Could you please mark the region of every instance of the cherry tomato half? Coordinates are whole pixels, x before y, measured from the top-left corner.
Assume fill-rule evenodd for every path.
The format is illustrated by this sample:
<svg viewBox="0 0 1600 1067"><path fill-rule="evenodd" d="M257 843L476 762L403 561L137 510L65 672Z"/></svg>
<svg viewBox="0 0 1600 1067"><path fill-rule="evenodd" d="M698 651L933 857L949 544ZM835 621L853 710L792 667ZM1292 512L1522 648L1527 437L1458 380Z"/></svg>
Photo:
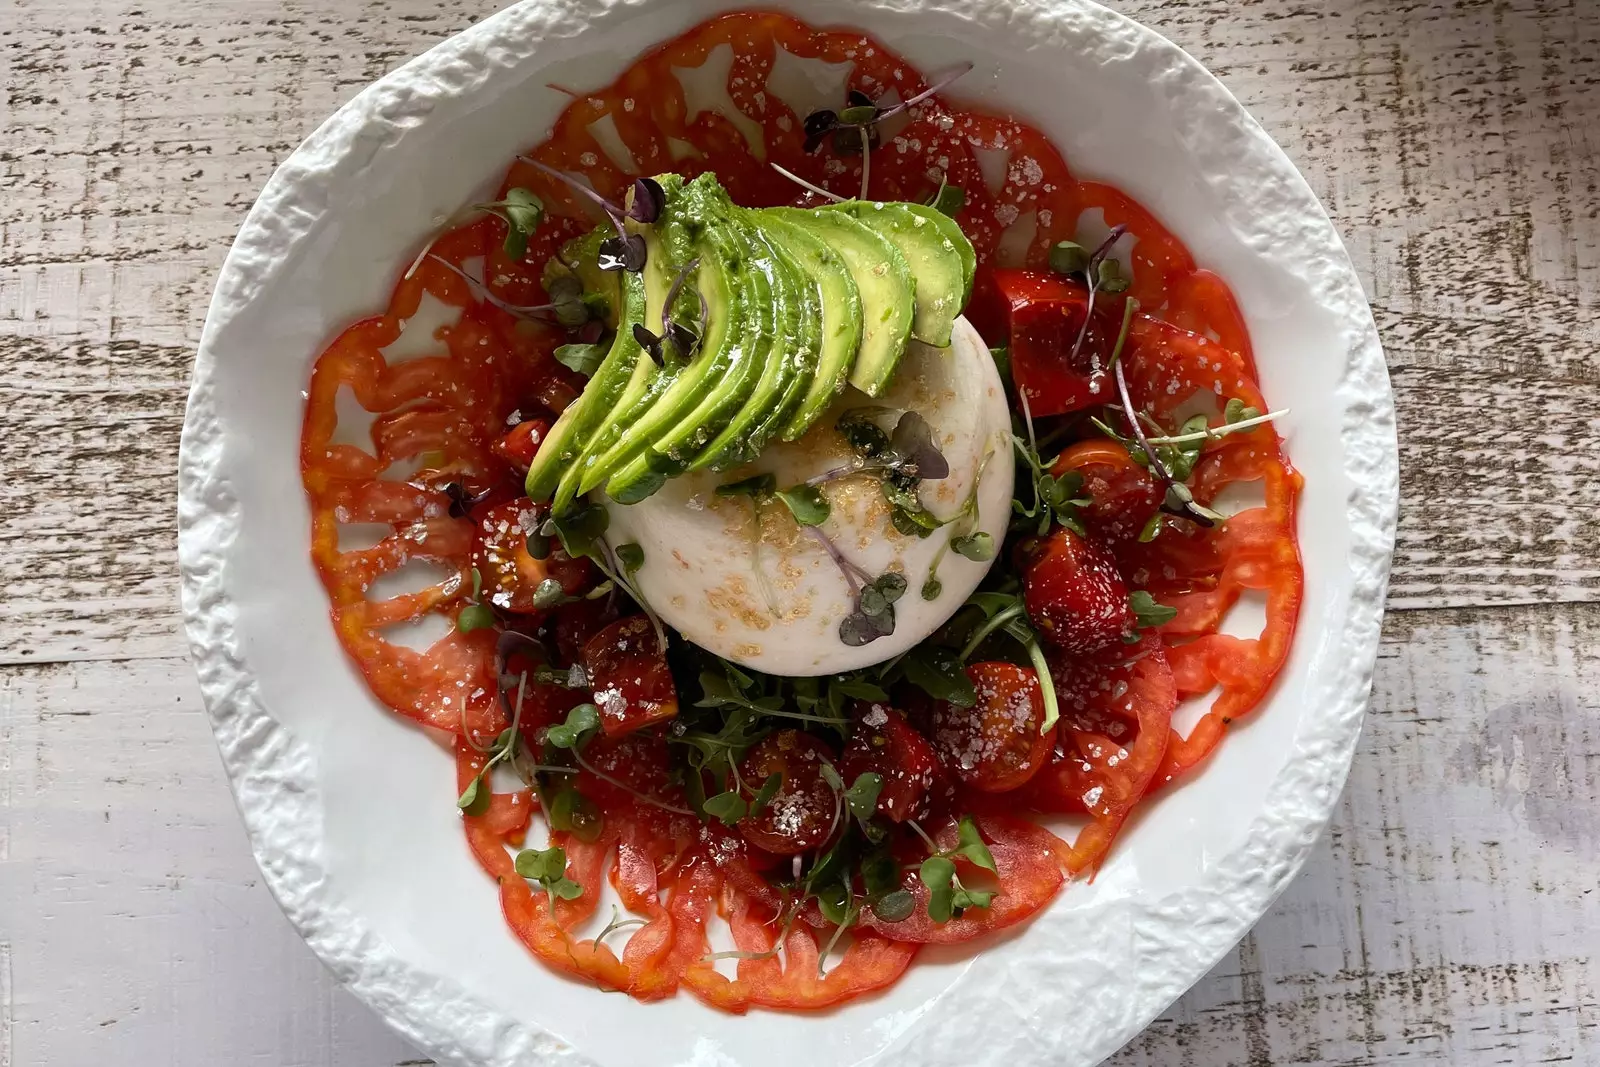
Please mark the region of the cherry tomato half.
<svg viewBox="0 0 1600 1067"><path fill-rule="evenodd" d="M772 773L781 775L781 782L770 802L759 812L742 819L737 826L747 842L776 855L795 855L824 845L835 825L839 801L823 774L822 766L833 761L833 754L823 741L793 728L775 732L753 746L739 767L740 778L752 790L758 789Z"/></svg>
<svg viewBox="0 0 1600 1067"><path fill-rule="evenodd" d="M933 710L931 736L933 747L946 769L967 786L986 792L1004 792L1021 787L1041 768L1051 750L1054 731L1040 732L1045 715L1041 688L1034 670L1004 662L979 662L965 668L978 696L975 706L966 709L940 700Z"/></svg>

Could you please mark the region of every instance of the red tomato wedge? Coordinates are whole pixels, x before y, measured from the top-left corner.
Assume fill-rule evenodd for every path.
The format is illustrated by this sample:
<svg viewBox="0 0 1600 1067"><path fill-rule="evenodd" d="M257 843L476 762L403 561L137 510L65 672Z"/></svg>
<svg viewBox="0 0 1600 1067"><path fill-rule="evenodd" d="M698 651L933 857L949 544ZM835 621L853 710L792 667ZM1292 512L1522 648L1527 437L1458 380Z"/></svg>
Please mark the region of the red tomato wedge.
<svg viewBox="0 0 1600 1067"><path fill-rule="evenodd" d="M665 657L665 652L650 620L641 614L618 620L597 633L584 644L583 658L604 732L609 737L617 737L674 717L678 712L678 696Z"/></svg>

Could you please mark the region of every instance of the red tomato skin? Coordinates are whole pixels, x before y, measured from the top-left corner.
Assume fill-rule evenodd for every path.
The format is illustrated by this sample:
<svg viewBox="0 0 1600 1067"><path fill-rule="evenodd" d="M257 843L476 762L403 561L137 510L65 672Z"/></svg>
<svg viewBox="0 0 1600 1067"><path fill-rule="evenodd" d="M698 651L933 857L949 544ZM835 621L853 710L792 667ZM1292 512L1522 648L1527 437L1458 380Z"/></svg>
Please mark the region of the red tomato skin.
<svg viewBox="0 0 1600 1067"><path fill-rule="evenodd" d="M550 420L542 418L531 418L520 422L494 444L494 451L513 465L521 472L526 472L550 428Z"/></svg>
<svg viewBox="0 0 1600 1067"><path fill-rule="evenodd" d="M481 584L480 599L500 610L520 614L537 613L533 599L539 584L548 578L558 579L568 596L575 595L585 588L592 572L588 559L572 560L556 543L545 560L537 560L527 551L527 529L537 529L547 510L544 505L537 505L523 498L475 510L472 516L475 539L471 555L471 566L478 570Z"/></svg>
<svg viewBox="0 0 1600 1067"><path fill-rule="evenodd" d="M841 758L841 775L848 786L864 773L876 773L883 778L883 786L877 802L877 812L894 822L923 818L928 814L930 795L942 773L938 759L930 742L912 726L901 712L885 705L873 703L858 706L850 739Z"/></svg>
<svg viewBox="0 0 1600 1067"><path fill-rule="evenodd" d="M1085 526L1094 538L1112 546L1120 546L1137 539L1162 502L1162 490L1148 470L1134 461L1125 447L1114 440L1083 440L1064 450L1051 470L1058 478L1075 471L1084 479L1081 494L1091 502L1079 510Z"/></svg>
<svg viewBox="0 0 1600 1067"><path fill-rule="evenodd" d="M1097 302L1097 312L1075 358L1072 353L1088 312L1087 289L1080 283L1048 271L997 269L990 272L990 283L974 292L972 315L989 329L984 335L993 344L1006 345L1014 384L1034 418L1068 413L1109 399L1116 388L1102 367L1116 334L1098 307L1110 307L1110 297Z"/></svg>
<svg viewBox="0 0 1600 1067"><path fill-rule="evenodd" d="M833 762L833 753L823 741L797 730L787 729L774 732L751 748L740 766L740 777L750 790L758 789L771 773L781 774L782 781L772 801L761 811L738 822L738 831L749 843L772 854L790 857L823 846L834 828L838 800L822 774L823 764Z"/></svg>
<svg viewBox="0 0 1600 1067"><path fill-rule="evenodd" d="M599 631L584 645L583 659L606 737L615 738L676 716L678 712L677 693L661 646L649 620L643 614L620 619Z"/></svg>
<svg viewBox="0 0 1600 1067"><path fill-rule="evenodd" d="M1061 651L1074 655L1091 655L1111 646L1134 628L1128 588L1109 552L1064 526L1026 550L1024 597L1028 613L1043 636Z"/></svg>
<svg viewBox="0 0 1600 1067"><path fill-rule="evenodd" d="M1053 731L1043 733L1044 710L1041 686L1033 669L997 661L971 664L965 670L977 693L977 702L972 708L962 708L943 700L935 703L931 717L930 741L946 771L964 785L983 792L1002 793L1022 787L1044 764L1053 745Z"/></svg>

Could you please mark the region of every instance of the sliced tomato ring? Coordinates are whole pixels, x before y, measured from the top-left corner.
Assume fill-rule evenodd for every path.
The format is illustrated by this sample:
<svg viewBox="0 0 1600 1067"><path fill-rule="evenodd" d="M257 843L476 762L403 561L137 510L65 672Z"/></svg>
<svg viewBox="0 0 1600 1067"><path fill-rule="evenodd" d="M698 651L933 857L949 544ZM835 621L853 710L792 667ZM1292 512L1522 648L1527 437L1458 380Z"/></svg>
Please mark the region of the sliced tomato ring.
<svg viewBox="0 0 1600 1067"><path fill-rule="evenodd" d="M894 940L916 943L949 944L965 942L1023 922L1045 907L1057 895L1065 881L1059 856L1064 844L1053 834L1029 820L1002 814L980 814L974 818L999 871L997 880L964 860L957 860L958 875L970 889L993 883L998 892L988 908L970 908L945 923L936 923L927 915L929 892L917 874L915 862L906 865L901 886L915 899L915 910L903 921L891 923L878 919L869 908L862 912L861 925ZM935 843L945 850L957 846L957 823L950 819L934 836Z"/></svg>
<svg viewBox="0 0 1600 1067"><path fill-rule="evenodd" d="M1053 761L1030 782L1021 796L1040 811L1086 813L1092 820L1061 857L1069 874L1093 873L1104 859L1129 812L1139 803L1160 771L1171 734L1170 721L1179 696L1161 639L1147 630L1139 643L1091 659L1061 660L1051 665L1062 713Z"/></svg>
<svg viewBox="0 0 1600 1067"><path fill-rule="evenodd" d="M917 945L892 940L865 929L854 930L849 946L824 974L819 972L819 938L831 936L797 921L787 926L782 956L739 960L736 978L730 979L719 973L712 962L700 959L688 966L683 983L701 999L721 1009L742 1014L752 1007L792 1011L819 1010L889 985L902 974L916 954ZM727 918L739 951L760 954L773 952L783 928L771 910L740 895L734 895Z"/></svg>

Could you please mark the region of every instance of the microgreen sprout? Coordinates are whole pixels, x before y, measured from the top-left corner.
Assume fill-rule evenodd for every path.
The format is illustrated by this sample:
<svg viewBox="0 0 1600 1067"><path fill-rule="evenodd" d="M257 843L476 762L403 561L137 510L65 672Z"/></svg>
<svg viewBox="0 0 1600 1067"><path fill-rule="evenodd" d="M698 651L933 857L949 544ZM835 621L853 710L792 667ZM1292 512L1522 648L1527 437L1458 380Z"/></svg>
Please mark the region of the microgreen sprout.
<svg viewBox="0 0 1600 1067"><path fill-rule="evenodd" d="M1129 289L1131 280L1121 274L1119 263L1110 253L1115 244L1128 230L1124 223L1111 228L1107 237L1091 252L1073 242L1063 241L1054 246L1049 255L1050 266L1060 274L1082 274L1089 292L1084 320L1068 355L1068 363L1075 363L1086 339L1098 292L1119 293ZM1097 353L1091 352L1091 377L1097 377L1101 372Z"/></svg>
<svg viewBox="0 0 1600 1067"><path fill-rule="evenodd" d="M511 722L498 736L489 750L487 759L459 796L457 806L465 815L480 816L488 810L491 799L491 791L486 787L485 779L496 764L513 759L519 736L520 721L526 684L526 674L518 682L517 695Z"/></svg>
<svg viewBox="0 0 1600 1067"><path fill-rule="evenodd" d="M1129 595L1129 604L1135 618L1136 626L1141 629L1158 627L1174 619L1177 614L1177 609L1157 602L1149 592L1144 590L1136 590Z"/></svg>
<svg viewBox="0 0 1600 1067"><path fill-rule="evenodd" d="M514 862L516 873L524 878L537 883L547 891L552 908L556 899L574 900L584 893L580 884L566 876L567 858L564 848L554 846L543 850L525 848L516 855Z"/></svg>
<svg viewBox="0 0 1600 1067"><path fill-rule="evenodd" d="M645 918L633 917L623 919L617 906L612 904L612 918L604 928L593 938L593 944L597 949L613 932L630 927L648 925L650 920Z"/></svg>
<svg viewBox="0 0 1600 1067"><path fill-rule="evenodd" d="M920 827L915 827L935 852L922 862L918 872L919 878L929 891L928 912L931 921L941 924L961 915L965 909L972 907L988 907L996 894L991 891L971 890L961 883L954 860L960 858L997 875L997 867L971 816L963 816L958 823L958 845L952 850L937 850Z"/></svg>
<svg viewBox="0 0 1600 1067"><path fill-rule="evenodd" d="M518 156L519 160L533 166L564 184L601 208L612 223L616 234L602 242L599 248L598 263L600 269L609 271L624 270L634 273L642 272L647 254L646 243L641 235L628 233L624 223L625 215L639 222L653 222L659 215L663 196L661 187L651 179L639 179L634 183L632 203L626 211L610 201L573 175L526 156Z"/></svg>
<svg viewBox="0 0 1600 1067"><path fill-rule="evenodd" d="M859 90L851 89L847 95L846 106L840 110L820 109L808 115L803 124L805 135L803 147L808 154L816 152L825 140L831 138L836 153L843 155L861 153L863 157L861 199L868 199L870 171L870 149L878 140L878 127L882 122L924 102L973 69L972 63L967 63L951 73L937 80L926 89L900 102L884 107Z"/></svg>
<svg viewBox="0 0 1600 1067"><path fill-rule="evenodd" d="M470 603L459 612L456 619L456 630L463 634L483 629L493 628L498 620L493 608L481 601L482 585L481 572L475 567L470 569L471 585Z"/></svg>
<svg viewBox="0 0 1600 1067"><path fill-rule="evenodd" d="M586 325L593 311L582 297L581 286L574 277L564 276L552 280L550 292L551 301L538 305L514 305L500 298L483 282L456 265L437 256L430 254L424 257L432 260L464 280L476 295L485 302L498 309L519 318L530 319L548 315L561 325L571 328Z"/></svg>
<svg viewBox="0 0 1600 1067"><path fill-rule="evenodd" d="M497 215L508 226L502 249L509 259L519 262L526 256L529 239L544 216L543 202L529 190L517 186L508 190L504 200L471 205L446 217L409 266L403 277L407 281L414 275L440 238L453 227L481 212Z"/></svg>

